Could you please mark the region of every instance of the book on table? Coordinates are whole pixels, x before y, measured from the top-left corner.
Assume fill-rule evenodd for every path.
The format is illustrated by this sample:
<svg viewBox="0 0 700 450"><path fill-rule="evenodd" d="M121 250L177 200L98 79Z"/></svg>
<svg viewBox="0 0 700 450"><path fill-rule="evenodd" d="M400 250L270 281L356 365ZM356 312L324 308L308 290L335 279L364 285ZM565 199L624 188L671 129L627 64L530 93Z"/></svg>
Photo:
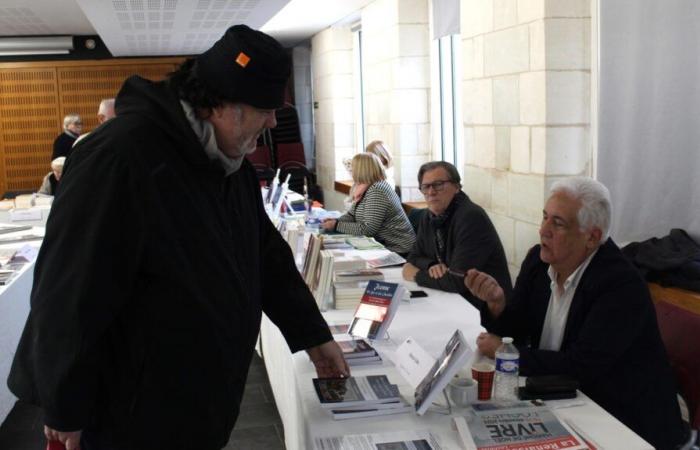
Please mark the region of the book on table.
<svg viewBox="0 0 700 450"><path fill-rule="evenodd" d="M354 248L358 250L383 249L385 247L373 238L371 237L358 236L354 237L346 238L346 242Z"/></svg>
<svg viewBox="0 0 700 450"><path fill-rule="evenodd" d="M352 366L356 366L374 364L379 364L382 362L382 358L374 348L366 341L362 339L342 340L336 341L341 348L342 351L348 365Z"/></svg>
<svg viewBox="0 0 700 450"><path fill-rule="evenodd" d="M340 283L358 281L380 280L384 280L384 275L381 271L374 269L357 269L355 270L335 271L334 277L336 282Z"/></svg>
<svg viewBox="0 0 700 450"><path fill-rule="evenodd" d="M339 310L346 309L356 309L370 281L366 281L342 282L333 282L334 307Z"/></svg>
<svg viewBox="0 0 700 450"><path fill-rule="evenodd" d="M402 265L406 263L406 259L394 252L389 253L380 257L367 260L368 267L373 268L389 267L393 266Z"/></svg>
<svg viewBox="0 0 700 450"><path fill-rule="evenodd" d="M590 448L587 444L560 422L547 406L537 406L529 402L513 402L509 403L480 403L472 405L470 415L466 420L475 445L478 450L537 450L545 448L575 450L580 450Z"/></svg>
<svg viewBox="0 0 700 450"><path fill-rule="evenodd" d="M356 336L372 339L380 339L385 337L388 328L397 310L403 295L404 288L400 284L374 280L368 282L367 287L356 310L349 329L349 334Z"/></svg>
<svg viewBox="0 0 700 450"><path fill-rule="evenodd" d="M409 404L403 398L398 401L371 405L372 406L363 407L330 409L335 420L342 420L356 418L381 416L408 413L413 411L413 405Z"/></svg>
<svg viewBox="0 0 700 450"><path fill-rule="evenodd" d="M339 436L318 437L314 438L314 450L441 450L447 447L443 447L438 435L434 434L427 430L403 430L401 431L388 431L380 433L360 434L346 434Z"/></svg>
<svg viewBox="0 0 700 450"><path fill-rule="evenodd" d="M304 258L302 272L302 276L308 287L313 290L316 286L314 284L318 270L318 266L320 259L320 253L323 242L323 238L317 235L311 234L308 241Z"/></svg>
<svg viewBox="0 0 700 450"><path fill-rule="evenodd" d="M401 400L398 387L390 383L386 375L372 375L368 376L337 378L316 378L312 380L318 398L322 407L332 409L362 407L366 407L376 404L397 402Z"/></svg>
<svg viewBox="0 0 700 450"><path fill-rule="evenodd" d="M448 341L442 352L426 375L416 388L415 393L415 407L418 415L424 414L447 385L450 380L468 360L472 356L473 352L460 330L456 330Z"/></svg>

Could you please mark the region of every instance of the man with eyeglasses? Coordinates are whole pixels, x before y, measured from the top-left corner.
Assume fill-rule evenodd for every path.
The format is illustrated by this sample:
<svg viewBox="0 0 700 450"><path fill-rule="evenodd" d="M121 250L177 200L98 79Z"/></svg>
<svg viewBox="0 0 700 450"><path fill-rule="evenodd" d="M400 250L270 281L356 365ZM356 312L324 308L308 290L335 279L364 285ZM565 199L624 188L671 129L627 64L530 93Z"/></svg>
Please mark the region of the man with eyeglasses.
<svg viewBox="0 0 700 450"><path fill-rule="evenodd" d="M485 303L473 295L465 286L463 280L467 270L475 268L494 277L504 289L508 297L511 293L512 285L502 244L494 227L485 211L471 200L461 189L461 178L454 165L443 161L434 161L422 165L418 173L419 185L428 205L428 209L421 219L417 234L417 240L403 268L403 278L409 281L415 281L418 285L461 294L480 311L482 324L488 322L490 313Z"/></svg>
<svg viewBox="0 0 700 450"><path fill-rule="evenodd" d="M64 117L63 124L63 131L55 140L53 144L53 151L51 159L52 161L60 157L68 157L76 140L81 133L83 124L80 115L76 114L69 114Z"/></svg>

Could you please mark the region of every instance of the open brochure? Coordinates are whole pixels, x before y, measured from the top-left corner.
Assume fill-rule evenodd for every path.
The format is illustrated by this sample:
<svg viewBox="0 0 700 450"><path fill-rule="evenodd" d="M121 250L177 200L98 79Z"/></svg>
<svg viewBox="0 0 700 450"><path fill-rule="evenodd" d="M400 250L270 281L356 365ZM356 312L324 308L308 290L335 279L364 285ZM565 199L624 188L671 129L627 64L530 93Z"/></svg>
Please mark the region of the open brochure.
<svg viewBox="0 0 700 450"><path fill-rule="evenodd" d="M333 437L323 437L314 439L314 450L443 450L437 436L426 430L407 430L405 431L397 431L382 433L348 435Z"/></svg>
<svg viewBox="0 0 700 450"><path fill-rule="evenodd" d="M415 391L415 406L417 414L421 415L425 413L432 403L443 390L451 379L468 360L472 356L473 352L460 330L456 330L447 343L443 351L426 375L417 387Z"/></svg>
<svg viewBox="0 0 700 450"><path fill-rule="evenodd" d="M481 403L472 405L472 414L467 419L468 426L477 450L522 450L561 449L573 450L590 448L568 430L546 406L537 406L529 402L517 402L515 403Z"/></svg>
<svg viewBox="0 0 700 450"><path fill-rule="evenodd" d="M383 339L388 328L397 310L403 295L403 287L395 283L374 280L370 280L358 306L350 326L349 334L356 336L372 339Z"/></svg>

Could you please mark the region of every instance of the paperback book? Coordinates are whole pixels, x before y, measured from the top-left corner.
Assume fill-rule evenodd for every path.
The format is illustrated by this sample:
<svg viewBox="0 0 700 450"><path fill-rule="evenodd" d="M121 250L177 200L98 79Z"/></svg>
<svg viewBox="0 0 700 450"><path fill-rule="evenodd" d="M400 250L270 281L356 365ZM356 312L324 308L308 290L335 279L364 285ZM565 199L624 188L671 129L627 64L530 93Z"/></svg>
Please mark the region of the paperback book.
<svg viewBox="0 0 700 450"><path fill-rule="evenodd" d="M395 283L380 281L370 280L358 306L350 326L349 334L356 336L372 339L384 338L387 330L398 308L404 291L403 287Z"/></svg>
<svg viewBox="0 0 700 450"><path fill-rule="evenodd" d="M448 341L444 349L431 368L416 388L415 393L415 403L416 413L420 415L424 414L428 409L432 403L443 391L450 380L468 360L472 356L473 352L460 330L458 328Z"/></svg>
<svg viewBox="0 0 700 450"><path fill-rule="evenodd" d="M398 387L390 383L386 375L367 376L340 378L313 378L313 382L316 393L322 407L332 409L356 407L367 407L375 404L397 402L401 400Z"/></svg>
<svg viewBox="0 0 700 450"><path fill-rule="evenodd" d="M354 248L358 250L383 249L384 247L381 243L377 242L374 238L370 237L352 237L346 239L346 242Z"/></svg>
<svg viewBox="0 0 700 450"><path fill-rule="evenodd" d="M481 403L472 405L473 416L467 419L468 426L477 449L482 450L539 450L545 448L574 450L589 448L586 444L566 428L546 406L537 406L529 402L519 402L517 403Z"/></svg>
<svg viewBox="0 0 700 450"><path fill-rule="evenodd" d="M314 450L442 450L443 448L438 437L429 431L425 430L405 430L403 431L390 431L382 433L362 434L347 434L342 436L318 437L314 439Z"/></svg>

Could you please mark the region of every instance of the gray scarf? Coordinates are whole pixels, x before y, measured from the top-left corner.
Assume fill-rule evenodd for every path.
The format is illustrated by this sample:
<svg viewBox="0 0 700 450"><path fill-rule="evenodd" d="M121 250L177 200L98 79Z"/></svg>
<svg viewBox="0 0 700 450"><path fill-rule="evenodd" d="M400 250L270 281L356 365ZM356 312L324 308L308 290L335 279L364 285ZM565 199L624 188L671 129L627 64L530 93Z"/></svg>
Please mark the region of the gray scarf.
<svg viewBox="0 0 700 450"><path fill-rule="evenodd" d="M187 102L180 100L184 113L195 134L198 138L210 160L218 162L224 170L227 176L237 171L240 167L243 161L244 156L237 158L229 158L219 149L217 144L213 126L208 120L199 119L196 115L196 111Z"/></svg>

